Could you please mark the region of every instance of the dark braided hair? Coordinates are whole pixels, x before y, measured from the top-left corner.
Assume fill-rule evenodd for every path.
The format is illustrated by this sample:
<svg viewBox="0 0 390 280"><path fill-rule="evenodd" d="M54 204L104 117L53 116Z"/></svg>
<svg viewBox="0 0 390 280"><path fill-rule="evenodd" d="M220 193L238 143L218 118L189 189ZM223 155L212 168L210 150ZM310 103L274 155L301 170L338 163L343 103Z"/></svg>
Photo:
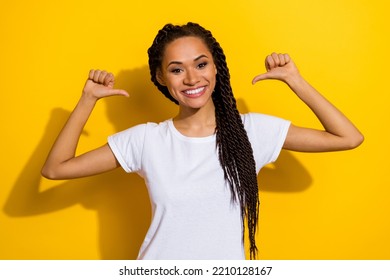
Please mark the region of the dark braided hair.
<svg viewBox="0 0 390 280"><path fill-rule="evenodd" d="M249 233L250 249L250 259L256 259L257 249L255 241L255 235L258 221L259 201L257 178L253 151L250 143L240 115L238 111L231 87L229 70L226 62L226 58L222 49L219 44L209 31L197 24L191 22L181 26L169 24L165 25L158 33L154 40L152 45L148 50L150 72L152 81L161 92L169 99L178 105L178 103L170 94L167 87L160 84L157 80L157 72L160 70L166 46L170 43L179 38L190 36L202 39L211 53L217 69L216 85L212 97L215 106L216 126L216 143L218 151L220 164L223 169L225 179L229 184L232 195L232 201L240 203L243 231L245 231L245 219L247 219L247 224Z"/></svg>

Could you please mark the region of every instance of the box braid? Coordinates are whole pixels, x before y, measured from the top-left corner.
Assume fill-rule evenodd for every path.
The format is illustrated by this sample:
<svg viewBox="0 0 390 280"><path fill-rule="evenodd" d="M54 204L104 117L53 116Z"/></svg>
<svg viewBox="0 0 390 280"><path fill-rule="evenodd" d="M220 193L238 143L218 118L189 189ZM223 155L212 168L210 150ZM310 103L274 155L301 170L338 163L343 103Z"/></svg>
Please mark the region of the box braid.
<svg viewBox="0 0 390 280"><path fill-rule="evenodd" d="M209 31L197 24L190 22L181 26L169 24L165 25L158 33L154 40L152 45L148 50L150 72L152 81L163 94L174 103L179 104L170 94L167 88L158 83L156 76L161 66L164 54L165 48L167 44L179 38L189 36L197 37L203 40L212 54L217 70L216 85L212 97L215 106L216 122L216 143L218 151L220 164L223 169L225 179L229 184L232 195L232 202L239 200L241 212L243 231L245 231L245 220L246 218L249 233L250 249L250 259L256 259L257 249L255 241L255 235L258 221L259 201L257 178L252 148L250 143L240 115L237 109L236 102L231 88L229 71L223 51L219 44Z"/></svg>

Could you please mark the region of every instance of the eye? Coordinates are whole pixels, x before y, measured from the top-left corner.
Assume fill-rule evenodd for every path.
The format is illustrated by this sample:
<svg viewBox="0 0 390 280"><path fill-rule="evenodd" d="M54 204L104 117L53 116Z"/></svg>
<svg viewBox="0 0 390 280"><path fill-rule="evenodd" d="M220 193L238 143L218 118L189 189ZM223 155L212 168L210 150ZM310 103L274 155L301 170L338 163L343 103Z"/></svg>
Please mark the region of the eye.
<svg viewBox="0 0 390 280"><path fill-rule="evenodd" d="M176 74L178 74L182 72L182 69L178 68L175 68L173 69L169 72Z"/></svg>
<svg viewBox="0 0 390 280"><path fill-rule="evenodd" d="M202 62L204 63L200 63L198 66L199 69L205 68L206 67L208 63L206 62Z"/></svg>

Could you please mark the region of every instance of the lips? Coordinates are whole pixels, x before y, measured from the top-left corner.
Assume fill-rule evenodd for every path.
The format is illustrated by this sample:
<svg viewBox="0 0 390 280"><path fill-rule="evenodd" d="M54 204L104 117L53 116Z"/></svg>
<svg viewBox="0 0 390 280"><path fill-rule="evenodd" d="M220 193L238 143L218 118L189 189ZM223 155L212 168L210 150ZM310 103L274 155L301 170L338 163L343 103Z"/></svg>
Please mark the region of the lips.
<svg viewBox="0 0 390 280"><path fill-rule="evenodd" d="M206 87L204 86L202 87L200 87L195 89L191 89L183 91L183 94L190 97L196 97L202 95L204 92Z"/></svg>

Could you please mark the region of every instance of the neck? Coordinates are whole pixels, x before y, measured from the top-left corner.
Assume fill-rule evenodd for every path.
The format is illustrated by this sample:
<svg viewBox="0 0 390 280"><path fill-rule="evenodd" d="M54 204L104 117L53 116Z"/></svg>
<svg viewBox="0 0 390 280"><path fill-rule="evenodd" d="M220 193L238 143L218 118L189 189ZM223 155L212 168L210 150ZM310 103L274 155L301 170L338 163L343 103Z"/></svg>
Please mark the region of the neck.
<svg viewBox="0 0 390 280"><path fill-rule="evenodd" d="M215 133L216 124L215 123L215 108L213 103L211 101L210 105L198 109L186 108L180 107L178 115L173 119L174 124L176 128L183 134L187 136L198 137L202 137L211 135Z"/></svg>

